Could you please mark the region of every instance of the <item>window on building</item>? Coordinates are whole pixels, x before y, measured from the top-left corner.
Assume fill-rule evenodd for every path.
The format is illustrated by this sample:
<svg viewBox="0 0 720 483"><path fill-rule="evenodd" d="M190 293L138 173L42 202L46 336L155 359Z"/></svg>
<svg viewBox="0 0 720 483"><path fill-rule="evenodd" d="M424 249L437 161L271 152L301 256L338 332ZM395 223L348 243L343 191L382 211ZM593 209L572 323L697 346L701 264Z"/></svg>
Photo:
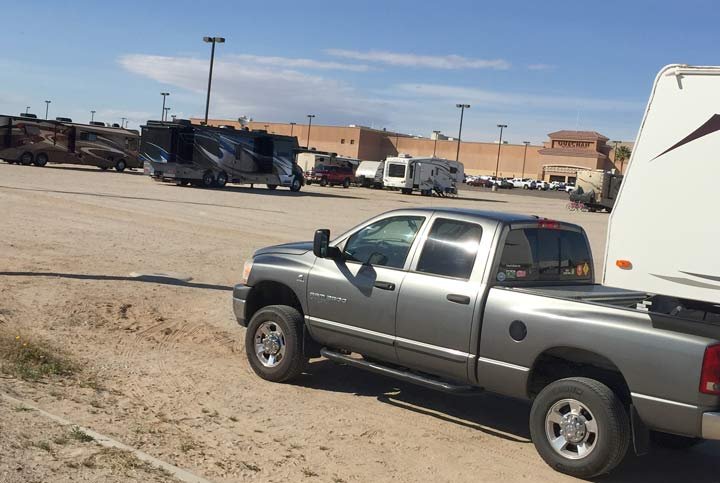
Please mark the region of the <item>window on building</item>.
<svg viewBox="0 0 720 483"><path fill-rule="evenodd" d="M482 228L476 224L456 220L442 219L437 219L434 223L423 248L417 267L417 271L467 280L471 275L482 234Z"/></svg>
<svg viewBox="0 0 720 483"><path fill-rule="evenodd" d="M351 139L350 142L351 145L355 144L355 140L353 139Z"/></svg>
<svg viewBox="0 0 720 483"><path fill-rule="evenodd" d="M341 144L345 144L345 140L343 137L341 140Z"/></svg>

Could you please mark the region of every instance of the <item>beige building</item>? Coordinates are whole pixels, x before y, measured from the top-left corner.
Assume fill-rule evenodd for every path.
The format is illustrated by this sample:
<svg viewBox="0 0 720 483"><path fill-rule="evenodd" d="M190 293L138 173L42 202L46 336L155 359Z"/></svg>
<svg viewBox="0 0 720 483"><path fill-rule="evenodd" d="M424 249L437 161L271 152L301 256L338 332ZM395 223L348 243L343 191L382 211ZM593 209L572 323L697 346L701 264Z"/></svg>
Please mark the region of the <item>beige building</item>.
<svg viewBox="0 0 720 483"><path fill-rule="evenodd" d="M612 146L607 144L608 138L594 131L570 131L564 130L549 134L549 140L542 145L505 144L465 141L460 142L459 160L465 165L466 174L477 174L494 175L496 169L499 177L528 177L548 180L574 181L577 169L616 169L612 161ZM296 136L300 146L363 160L383 160L387 157L406 154L416 157L434 155L441 158L456 160L458 142L439 136L435 139L418 137L356 125L340 126L312 125L308 136L308 125L252 121L246 124L249 129L266 130L270 133ZM242 127L237 120L210 119L208 125L231 125L238 129ZM202 119L190 119L198 124ZM498 163L498 147L500 152Z"/></svg>

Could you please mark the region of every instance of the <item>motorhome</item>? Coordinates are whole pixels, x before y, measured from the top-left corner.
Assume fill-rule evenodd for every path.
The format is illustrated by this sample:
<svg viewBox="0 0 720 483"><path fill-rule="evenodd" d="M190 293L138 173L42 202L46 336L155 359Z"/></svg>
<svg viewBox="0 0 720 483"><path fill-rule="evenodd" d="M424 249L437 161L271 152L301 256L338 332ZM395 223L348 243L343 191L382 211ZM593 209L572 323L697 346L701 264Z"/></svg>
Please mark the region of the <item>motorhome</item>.
<svg viewBox="0 0 720 483"><path fill-rule="evenodd" d="M458 177L462 181L464 170L462 163L433 157L427 158L414 158L408 157L389 157L385 161L383 180L385 188L400 189L403 194L410 194L416 190L425 196L437 195L442 196L457 194Z"/></svg>
<svg viewBox="0 0 720 483"><path fill-rule="evenodd" d="M44 166L48 163L74 164L95 166L103 169L114 168L118 171L123 171L127 168L138 168L143 166L138 160L139 131L112 127L75 123L67 118L59 118L55 120L42 120L25 116L14 116L0 115L0 158L10 163L29 165Z"/></svg>
<svg viewBox="0 0 720 483"><path fill-rule="evenodd" d="M717 313L720 302L720 258L717 251L718 228L713 210L716 205L716 182L720 173L717 155L720 150L720 67L692 67L684 65L670 65L658 74L609 223L604 278L604 284L631 290L639 290L661 295L675 313L686 313L693 307ZM703 174L692 178L692 182L678 182L679 171Z"/></svg>
<svg viewBox="0 0 720 483"><path fill-rule="evenodd" d="M355 173L355 178L358 185L363 187L382 188L383 186L384 161L361 161Z"/></svg>
<svg viewBox="0 0 720 483"><path fill-rule="evenodd" d="M575 186L569 185L565 185L565 190L570 192L570 201L582 202L587 207L589 211L599 211L604 210L611 212L616 200L622 182L623 176L616 172L600 170L577 170L576 181Z"/></svg>
<svg viewBox="0 0 720 483"><path fill-rule="evenodd" d="M282 185L294 191L299 191L304 183L302 171L295 161L298 148L297 138L248 129L236 130L229 127L216 127L194 124L186 120L169 121L149 121L142 128L140 156L144 163L145 173L159 181L170 181L180 185L189 184L206 187L223 187L226 183L247 184L265 184L270 190Z"/></svg>

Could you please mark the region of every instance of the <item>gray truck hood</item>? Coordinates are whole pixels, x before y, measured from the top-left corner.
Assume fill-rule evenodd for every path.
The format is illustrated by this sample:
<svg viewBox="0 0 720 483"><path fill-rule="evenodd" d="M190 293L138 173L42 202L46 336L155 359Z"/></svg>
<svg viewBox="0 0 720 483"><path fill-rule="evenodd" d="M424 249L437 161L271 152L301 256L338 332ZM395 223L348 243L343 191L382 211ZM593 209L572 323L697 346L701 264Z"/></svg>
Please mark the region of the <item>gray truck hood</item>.
<svg viewBox="0 0 720 483"><path fill-rule="evenodd" d="M256 251L253 256L254 257L267 254L279 254L302 255L313 249L313 242L309 241L303 242L296 242L272 246L263 248Z"/></svg>

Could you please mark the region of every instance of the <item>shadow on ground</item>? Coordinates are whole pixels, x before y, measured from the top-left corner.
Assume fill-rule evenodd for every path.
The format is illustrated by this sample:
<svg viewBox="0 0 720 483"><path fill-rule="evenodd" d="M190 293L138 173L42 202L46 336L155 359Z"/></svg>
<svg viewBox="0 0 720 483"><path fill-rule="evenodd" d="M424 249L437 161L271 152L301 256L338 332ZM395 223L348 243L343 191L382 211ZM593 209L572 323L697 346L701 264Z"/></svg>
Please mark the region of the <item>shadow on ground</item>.
<svg viewBox="0 0 720 483"><path fill-rule="evenodd" d="M4 276L57 278L81 280L108 281L124 281L150 283L191 288L210 290L232 291L233 287L224 285L197 283L180 280L172 278L152 275L143 275L135 277L129 276L98 275L84 274L54 273L56 272L11 272L0 272L0 277Z"/></svg>

